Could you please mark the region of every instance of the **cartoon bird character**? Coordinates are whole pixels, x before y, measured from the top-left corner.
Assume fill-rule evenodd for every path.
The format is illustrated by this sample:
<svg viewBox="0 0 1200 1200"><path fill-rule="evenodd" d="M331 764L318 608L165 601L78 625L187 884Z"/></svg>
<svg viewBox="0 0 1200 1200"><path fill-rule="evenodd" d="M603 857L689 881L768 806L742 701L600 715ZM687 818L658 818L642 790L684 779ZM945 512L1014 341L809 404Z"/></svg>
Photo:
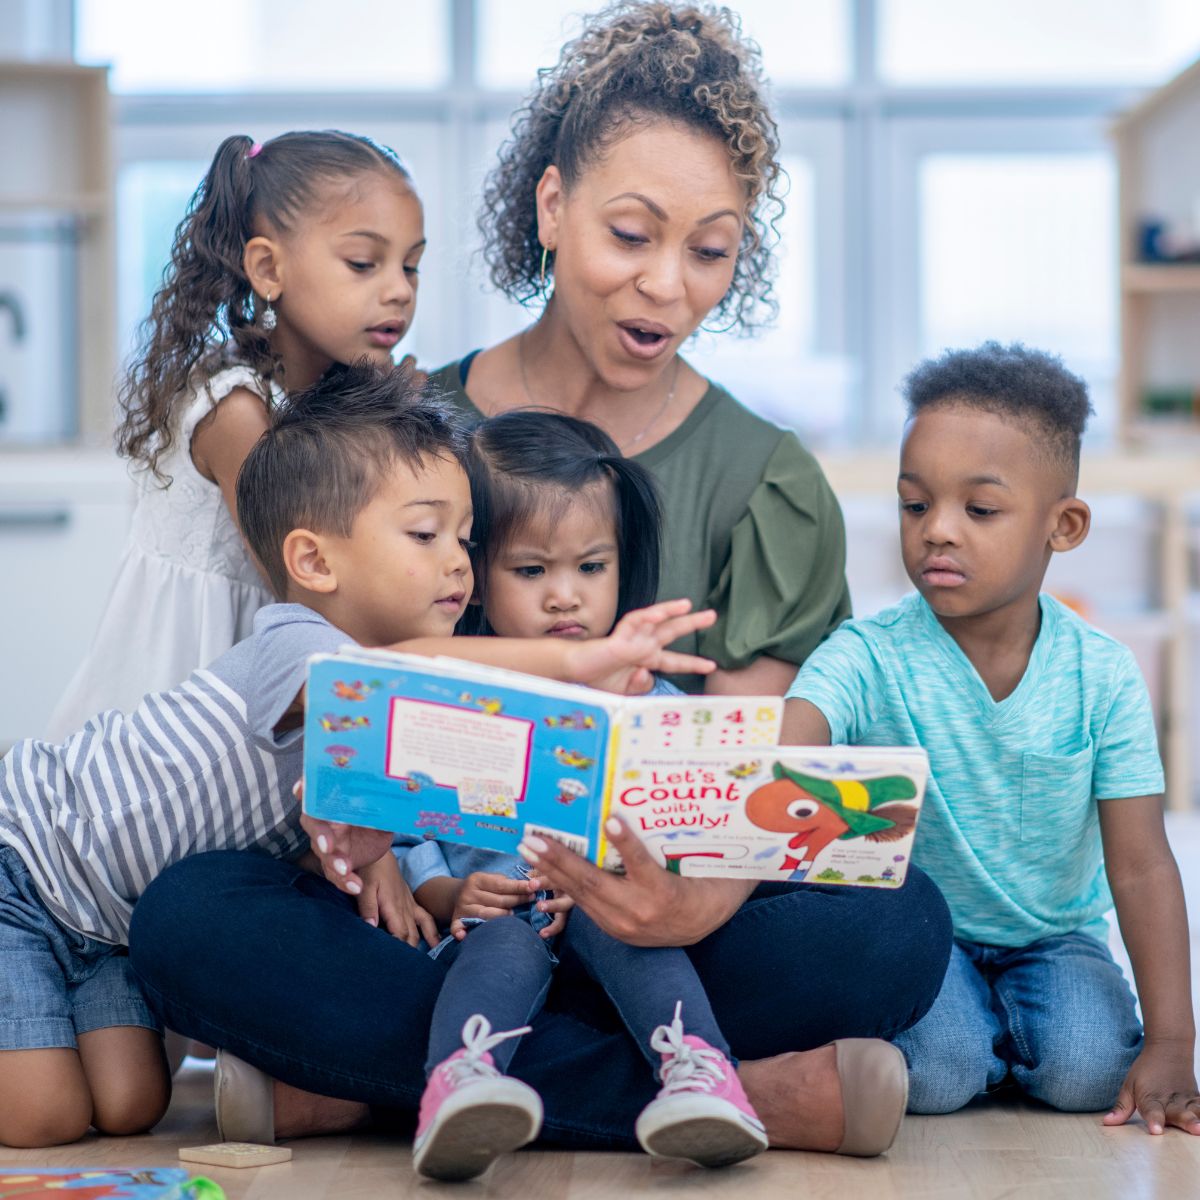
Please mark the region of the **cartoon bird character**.
<svg viewBox="0 0 1200 1200"><path fill-rule="evenodd" d="M830 780L811 776L775 762L772 781L754 790L746 799L746 818L762 829L792 834L787 844L792 854L786 855L779 869L789 871L788 880L804 880L818 855L833 841L860 837L879 842L898 840L910 834L916 823L916 809L899 801L915 799L916 785L907 776L893 775L863 780Z"/></svg>
<svg viewBox="0 0 1200 1200"><path fill-rule="evenodd" d="M754 775L760 770L762 765L760 760L754 760L738 764L728 770L727 773L730 777L737 779L747 778Z"/></svg>
<svg viewBox="0 0 1200 1200"><path fill-rule="evenodd" d="M577 710L561 715L551 715L543 718L544 722L548 727L569 730L589 730L595 728L595 720L592 715Z"/></svg>
<svg viewBox="0 0 1200 1200"><path fill-rule="evenodd" d="M361 681L355 681L351 683L347 683L341 680L336 680L333 685L333 693L337 698L345 701L358 702L365 700L368 693Z"/></svg>
<svg viewBox="0 0 1200 1200"><path fill-rule="evenodd" d="M501 713L503 709L503 703L499 698L489 697L478 697L475 702L487 715L497 715Z"/></svg>
<svg viewBox="0 0 1200 1200"><path fill-rule="evenodd" d="M581 770L586 770L592 766L595 760L572 749L561 747L555 747L553 754L557 761L564 766Z"/></svg>
<svg viewBox="0 0 1200 1200"><path fill-rule="evenodd" d="M324 750L330 757L334 766L340 768L347 767L357 752L355 748L339 744L327 746Z"/></svg>

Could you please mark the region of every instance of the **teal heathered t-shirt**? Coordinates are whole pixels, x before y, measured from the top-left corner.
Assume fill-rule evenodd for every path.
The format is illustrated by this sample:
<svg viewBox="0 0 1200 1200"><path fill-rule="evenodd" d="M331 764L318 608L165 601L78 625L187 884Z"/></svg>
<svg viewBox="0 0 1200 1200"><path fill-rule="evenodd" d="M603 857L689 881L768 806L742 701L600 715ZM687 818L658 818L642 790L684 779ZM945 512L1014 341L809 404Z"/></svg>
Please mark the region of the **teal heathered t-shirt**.
<svg viewBox="0 0 1200 1200"><path fill-rule="evenodd" d="M833 744L920 745L929 753L930 775L912 858L935 880L949 903L958 939L1016 947L1075 930L1106 937L1105 913L1113 906L1102 859L1097 803L1161 793L1164 780L1148 692L1131 652L1047 595L1040 597L1041 625L1025 674L1016 689L1002 701L994 700L979 674L921 597L916 593L873 618L848 621L818 647L800 670L787 695L811 701L828 720Z"/></svg>

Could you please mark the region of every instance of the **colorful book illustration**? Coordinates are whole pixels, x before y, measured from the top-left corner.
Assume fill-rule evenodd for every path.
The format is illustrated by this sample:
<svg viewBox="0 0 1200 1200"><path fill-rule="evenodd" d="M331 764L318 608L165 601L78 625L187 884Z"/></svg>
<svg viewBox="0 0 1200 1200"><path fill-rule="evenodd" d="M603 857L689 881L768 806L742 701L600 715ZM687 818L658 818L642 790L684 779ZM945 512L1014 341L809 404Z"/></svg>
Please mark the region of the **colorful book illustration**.
<svg viewBox="0 0 1200 1200"><path fill-rule="evenodd" d="M174 1167L119 1168L87 1167L80 1168L0 1167L0 1200L20 1200L40 1196L65 1196L75 1200L224 1200L224 1192L218 1185L203 1177L192 1177L188 1170Z"/></svg>
<svg viewBox="0 0 1200 1200"><path fill-rule="evenodd" d="M451 659L357 650L310 659L305 730L305 809L316 817L511 852L527 832L559 840L606 869L621 870L619 857L603 835L604 819L619 814L667 868L682 874L897 887L904 880L927 773L926 755L919 749L779 747L780 697L624 697Z"/></svg>

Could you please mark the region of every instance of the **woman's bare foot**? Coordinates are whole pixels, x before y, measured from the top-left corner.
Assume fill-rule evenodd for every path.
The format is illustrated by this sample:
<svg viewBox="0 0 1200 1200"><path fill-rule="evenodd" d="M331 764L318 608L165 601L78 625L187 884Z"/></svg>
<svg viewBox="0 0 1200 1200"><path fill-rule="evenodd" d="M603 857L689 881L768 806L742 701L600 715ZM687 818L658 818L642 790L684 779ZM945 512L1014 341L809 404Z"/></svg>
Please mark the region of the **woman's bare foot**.
<svg viewBox="0 0 1200 1200"><path fill-rule="evenodd" d="M370 1118L369 1106L363 1103L317 1095L285 1084L273 1080L275 1134L277 1138L287 1138L346 1133L365 1126Z"/></svg>
<svg viewBox="0 0 1200 1200"><path fill-rule="evenodd" d="M765 1126L772 1148L834 1152L841 1144L844 1132L844 1113L834 1045L829 1045L811 1051L786 1053L765 1059L742 1062L737 1071L748 1097Z"/></svg>

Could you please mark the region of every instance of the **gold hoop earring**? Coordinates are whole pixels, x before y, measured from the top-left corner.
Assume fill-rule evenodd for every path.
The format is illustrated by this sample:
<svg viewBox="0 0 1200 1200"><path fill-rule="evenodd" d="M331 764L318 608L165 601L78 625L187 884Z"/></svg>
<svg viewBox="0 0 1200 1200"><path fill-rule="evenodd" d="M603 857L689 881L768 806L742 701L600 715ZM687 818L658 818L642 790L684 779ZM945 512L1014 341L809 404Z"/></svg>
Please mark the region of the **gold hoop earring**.
<svg viewBox="0 0 1200 1200"><path fill-rule="evenodd" d="M549 250L548 246L543 246L540 263L539 282L539 289L544 292L546 288L546 272Z"/></svg>

